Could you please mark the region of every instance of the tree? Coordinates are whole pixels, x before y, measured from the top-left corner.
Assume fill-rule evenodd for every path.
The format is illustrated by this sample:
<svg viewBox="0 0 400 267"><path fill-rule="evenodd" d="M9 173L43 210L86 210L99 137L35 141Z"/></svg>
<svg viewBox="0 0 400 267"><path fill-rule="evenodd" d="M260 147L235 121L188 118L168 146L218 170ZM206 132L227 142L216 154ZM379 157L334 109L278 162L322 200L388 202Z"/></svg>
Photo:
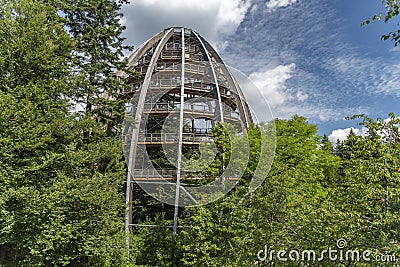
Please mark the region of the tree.
<svg viewBox="0 0 400 267"><path fill-rule="evenodd" d="M361 26L367 25L375 21L379 21L383 19L385 23L393 19L397 16L399 15L399 5L397 1L398 0L382 0L382 2L385 6L385 11L375 15L361 23ZM400 28L399 30L382 35L381 39L386 40L390 38L393 42L394 40L394 45L397 46L400 42ZM398 23L397 26L400 26L400 23Z"/></svg>
<svg viewBox="0 0 400 267"><path fill-rule="evenodd" d="M121 25L120 20L122 16L120 12L121 6L129 1L123 0L119 1L109 0L54 0L52 2L61 13L67 30L76 43L72 55L72 67L75 73L75 89L73 93L73 99L76 104L80 104L85 109L83 117L87 117L90 121L95 115L97 121L110 132L115 132L122 122L124 115L124 104L126 100L121 99L121 92L125 85L125 81L123 77L118 77L114 74L117 70L126 71L127 62L122 60L124 49L130 49L133 47L122 45L125 38L121 36L125 26Z"/></svg>
<svg viewBox="0 0 400 267"><path fill-rule="evenodd" d="M80 32L75 35L65 30L72 28L73 18L68 19L65 5L62 11L55 2L26 0L0 0L0 164L0 249L9 251L6 261L22 266L78 266L120 266L124 264L126 255L123 220L124 214L123 185L126 172L117 126L123 107L114 97L104 98L104 94L114 95L124 83L115 78L113 69L122 65L118 64L121 43L112 41L119 38L120 31L117 11L119 5L112 2L101 2L103 8L94 11L102 14L96 22L98 26L94 32L90 21L77 21L76 27ZM73 111L81 96L83 91L90 104L83 113ZM95 34L100 45L89 43L82 45L81 33ZM97 59L102 62L84 61L91 55L98 55ZM82 1L82 6L88 8L88 1ZM113 37L106 36L106 32L113 32ZM114 11L104 14L102 9ZM89 15L88 11L81 10L83 14ZM91 68L86 65L93 62ZM94 74L91 80L89 73Z"/></svg>
<svg viewBox="0 0 400 267"><path fill-rule="evenodd" d="M183 210L180 223L183 227L178 231L175 247L171 251L170 240L171 232L162 227L146 229L138 233L141 240L153 240L152 244L147 244L143 250L139 249L140 263L154 263L154 254L147 252L150 247L157 252L157 259L163 266L169 264L180 266L251 266L255 265L298 266L299 262L283 263L276 260L272 262L257 263L257 253L267 245L269 249L310 249L323 248L334 245L339 235L334 227L340 219L336 213L333 191L336 186L336 171L340 163L330 150L321 149L321 138L317 134L315 125L309 125L303 117L296 116L289 120L276 120L277 147L275 161L263 184L254 192L248 193L250 180L259 157L261 133L261 127L251 126L248 130L250 145L250 156L246 172L238 185L222 199L202 207L188 207ZM229 140L225 140L224 133L221 138L218 146L229 145ZM335 266L336 263L324 262L324 266ZM223 151L229 155L229 149L222 147ZM160 226L169 224L164 221ZM229 161L229 156L223 159ZM216 131L221 131L220 126Z"/></svg>
<svg viewBox="0 0 400 267"><path fill-rule="evenodd" d="M378 254L392 254L398 252L399 237L397 230L399 218L398 207L400 197L399 176L400 159L399 154L399 132L398 127L400 120L394 114L390 114L390 118L386 120L381 119L375 120L364 115L353 116L352 119L361 118L360 125L366 127L368 133L364 136L358 136L351 132L348 137L342 144L339 151L341 162L339 182L335 194L338 197L336 201L343 218L339 224L342 237L348 239L348 248L369 249Z"/></svg>
<svg viewBox="0 0 400 267"><path fill-rule="evenodd" d="M29 242L33 241L35 231L38 227L33 227L32 212L37 214L38 210L31 210L28 206L29 200L35 201L41 194L42 189L50 186L55 180L55 170L61 167L65 149L65 144L71 137L68 132L72 125L72 121L68 119L68 103L64 98L68 91L68 63L70 52L74 43L64 31L63 26L56 15L56 10L39 2L27 1L1 1L0 8L0 94L1 118L0 122L1 158L1 176L0 180L1 198L0 204L2 215L0 219L1 231L0 244L11 244L21 252L14 256L19 257L30 254Z"/></svg>

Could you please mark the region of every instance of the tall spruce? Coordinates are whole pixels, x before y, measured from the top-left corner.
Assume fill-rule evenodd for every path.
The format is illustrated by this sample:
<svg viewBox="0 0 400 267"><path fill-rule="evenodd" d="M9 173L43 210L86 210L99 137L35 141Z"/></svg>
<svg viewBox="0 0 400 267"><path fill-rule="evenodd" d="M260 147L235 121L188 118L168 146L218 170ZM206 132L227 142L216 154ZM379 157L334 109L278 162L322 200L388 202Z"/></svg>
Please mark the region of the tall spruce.
<svg viewBox="0 0 400 267"><path fill-rule="evenodd" d="M115 127L120 124L124 114L124 101L121 100L121 93L125 86L123 78L115 76L116 70L126 70L126 61L122 60L124 50L128 50L133 47L123 45L124 38L122 34L125 27L121 23L122 14L120 11L122 5L129 1L99 0L54 0L54 4L60 11L65 20L65 25L67 30L76 43L73 53L72 66L75 72L76 87L73 93L75 103L80 104L84 111L84 117L91 119L96 116L97 123L99 123L109 131L116 131Z"/></svg>
<svg viewBox="0 0 400 267"><path fill-rule="evenodd" d="M399 240L398 228L399 216L398 210L400 195L400 186L399 128L400 119L392 113L387 120L380 119L375 120L364 115L351 116L352 119L362 118L359 124L367 130L365 136L358 136L351 132L338 150L338 154L341 158L341 162L339 182L336 190L337 204L342 214L342 220L338 225L343 238L347 238L349 248L369 249L373 251L373 257L377 254L391 255L399 252L398 246Z"/></svg>
<svg viewBox="0 0 400 267"><path fill-rule="evenodd" d="M68 94L69 61L74 42L64 31L64 26L60 21L55 8L36 1L23 0L25 1L0 1L0 141L0 240L1 250L8 252L3 256L9 261L31 264L37 263L35 256L40 249L37 242L43 231L42 226L50 219L42 205L36 206L42 199L44 192L57 180L56 173L63 168L66 145L72 139L69 133L73 122L68 117L68 102L66 98Z"/></svg>
<svg viewBox="0 0 400 267"><path fill-rule="evenodd" d="M4 263L21 266L120 266L124 264L126 257L123 219L124 207L123 185L126 172L118 126L122 122L124 107L118 96L124 81L115 77L115 70L124 68L124 63L120 59L123 51L119 10L121 5L113 1L69 1L0 0L0 155L0 255L0 265Z"/></svg>

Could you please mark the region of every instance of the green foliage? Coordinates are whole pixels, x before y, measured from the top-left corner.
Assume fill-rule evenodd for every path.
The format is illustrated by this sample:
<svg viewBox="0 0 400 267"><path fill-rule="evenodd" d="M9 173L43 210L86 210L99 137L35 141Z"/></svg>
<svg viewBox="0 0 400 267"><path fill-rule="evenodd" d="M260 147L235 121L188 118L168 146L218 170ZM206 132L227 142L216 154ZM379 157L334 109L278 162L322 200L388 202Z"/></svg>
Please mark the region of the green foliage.
<svg viewBox="0 0 400 267"><path fill-rule="evenodd" d="M334 242L334 206L332 202L333 181L329 181L339 166L339 161L329 152L318 147L320 139L316 133L316 127L307 123L304 118L295 116L292 120L276 120L277 148L276 157L270 173L265 173L266 179L260 188L252 193L248 192L250 182L260 156L261 136L266 132L261 127L251 126L248 130L250 145L249 163L243 178L238 186L221 200L203 207L185 208L180 217L180 224L184 227L178 232L176 246L171 256L165 249L163 261L177 256L181 259L175 266L253 266L257 261L257 252L266 245L274 249L288 248L293 249L308 248L318 246L327 246ZM219 131L217 145L219 151L229 152L231 141L226 135L226 127L219 126L213 131ZM143 262L151 262L149 255ZM151 228L149 231L159 232ZM165 233L171 235L170 231Z"/></svg>
<svg viewBox="0 0 400 267"><path fill-rule="evenodd" d="M65 27L76 42L72 55L72 59L71 63L74 70L74 83L73 100L83 105L85 109L83 117L87 116L90 121L94 115L108 131L115 131L115 127L121 124L124 114L124 103L119 94L125 85L125 80L115 75L115 70L126 70L127 61L121 61L124 49L131 49L131 47L123 45L124 38L122 37L122 33L125 27L119 23L122 16L120 12L121 5L128 1L100 0L53 0L52 3L59 11L62 15Z"/></svg>
<svg viewBox="0 0 400 267"><path fill-rule="evenodd" d="M121 139L115 127L123 108L118 101L102 101L104 94L113 95L123 83L114 77L114 67L120 66L118 56L122 50L117 9L121 6L112 2L102 2L104 8L110 3L110 11L97 18L102 30L115 35L103 39L96 47L82 46L80 34L74 35L64 29L73 29L67 16L61 18L60 14L68 14L67 9L75 10L74 5L63 5L62 11L55 2L25 0L21 1L0 1L0 214L0 249L6 248L9 255L0 259L0 265L5 263L21 266L121 266L129 261L125 245L123 184L126 171L122 153ZM96 79L86 81L87 73L92 71L84 68L88 62L86 58L101 57L101 64L96 66ZM82 113L75 113L75 104L81 103L80 98L85 87L86 96L97 101L83 103L93 106ZM100 28L93 28L87 23L76 25L82 32L90 32L93 36L101 33ZM81 14L91 16L98 13L87 6L87 10Z"/></svg>
<svg viewBox="0 0 400 267"><path fill-rule="evenodd" d="M257 258L257 253L267 245L268 251L284 249L288 251L294 249L300 251L312 249L319 252L330 247L335 250L337 240L344 237L347 241L346 249L372 250L373 255L398 253L399 189L399 178L400 160L398 151L400 138L398 128L400 121L394 114L390 114L390 119L376 121L365 116L353 116L362 119L361 125L366 127L367 136L360 136L350 133L349 138L334 148L327 138L318 136L315 126L308 123L303 117L295 116L289 120L275 120L277 147L274 163L264 182L260 188L252 193L247 192L258 154L260 142L260 128L252 126L248 131L250 142L250 148L257 148L250 153L250 163L244 177L236 188L222 199L203 207L182 208L179 221L182 227L178 232L175 242L171 251L171 230L165 227L149 228L137 232L135 236L143 242L150 242L135 248L135 255L139 255L139 263L155 266L299 266L300 262L284 262L277 260L276 255L272 261L268 258L262 263ZM324 261L303 263L308 266L381 266L383 263L342 261L332 261L325 257ZM230 140L226 135L226 128L221 126L216 130L221 141L217 142L220 151L229 151ZM146 223L166 226L172 224L170 220L146 222ZM147 252L150 247L157 254Z"/></svg>
<svg viewBox="0 0 400 267"><path fill-rule="evenodd" d="M355 245L364 249L373 248L379 253L393 253L398 252L398 240L397 228L399 219L398 206L400 195L399 181L400 182L399 132L398 128L400 121L394 114L390 114L390 118L386 120L380 119L376 121L364 115L354 116L350 119L362 118L360 125L366 128L367 136L356 136L352 132L337 150L342 159L340 181L338 185L336 194L341 205L340 209L345 215L341 225L341 232Z"/></svg>
<svg viewBox="0 0 400 267"><path fill-rule="evenodd" d="M361 23L361 26L364 26L370 24L371 22L384 20L383 21L386 23L399 15L399 5L397 0L382 0L382 3L385 7L385 11L378 14L376 14L369 19L366 20ZM387 34L382 35L381 39L384 40L388 40L389 38L393 41L395 46L397 46L400 42L400 30L395 30L397 31L387 33ZM398 23L397 26L400 26L400 23Z"/></svg>
<svg viewBox="0 0 400 267"><path fill-rule="evenodd" d="M372 249L374 254L399 253L400 152L399 118L393 113L388 120L375 120L363 115L354 116L366 130L366 135L358 136L351 132L346 140L333 147L326 136L318 136L316 126L309 124L304 117L295 116L288 120L276 120L274 124L252 125L243 136L234 135L231 125L221 124L214 128L215 147L205 144L196 149L184 151L184 166L196 170L208 165L201 176L212 179L219 177L230 165L232 176L244 170L242 179L229 194L215 202L202 207L180 208L178 234L173 237L170 228L172 207L159 203L135 187L134 194L142 198L134 204L137 220L152 227L138 227L132 236L132 247L129 254L125 246L124 217L124 181L126 170L118 127L123 115L123 103L117 94L125 83L114 76L115 69L124 69L126 63L119 60L123 49L121 33L124 27L119 24L121 2L108 0L96 1L70 0L64 1L0 0L0 265L15 266L250 266L258 265L299 266L299 262L281 262L276 259L259 262L256 254L266 246L271 250L311 249L320 250L335 246L336 240L346 238L349 248ZM308 266L366 266L353 262L307 262ZM388 10L385 22L398 15L397 1L386 1ZM164 152L158 152L151 161L160 165L166 165ZM255 191L250 191L255 177L266 181ZM217 155L210 164L209 159L216 151ZM275 160L270 170L268 159ZM77 104L83 105L83 110L76 110Z"/></svg>

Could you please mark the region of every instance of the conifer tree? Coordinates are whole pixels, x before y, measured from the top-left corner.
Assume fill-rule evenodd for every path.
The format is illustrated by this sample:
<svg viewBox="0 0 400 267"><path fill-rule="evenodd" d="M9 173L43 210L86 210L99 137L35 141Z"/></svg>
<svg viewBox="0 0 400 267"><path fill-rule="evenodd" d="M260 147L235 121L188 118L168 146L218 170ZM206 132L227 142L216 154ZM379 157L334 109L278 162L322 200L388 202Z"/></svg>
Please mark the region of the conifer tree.
<svg viewBox="0 0 400 267"><path fill-rule="evenodd" d="M29 0L0 0L0 163L0 250L8 252L0 255L0 266L5 261L22 266L121 266L126 256L123 219L124 215L123 185L126 172L118 126L122 119L123 107L117 96L123 85L123 81L116 78L114 73L117 68L123 68L123 63L119 64L122 48L122 42L118 11L120 5L113 1L94 1L89 5L87 1L82 1L79 8L71 2L37 1ZM83 104L83 112L76 108L76 104Z"/></svg>

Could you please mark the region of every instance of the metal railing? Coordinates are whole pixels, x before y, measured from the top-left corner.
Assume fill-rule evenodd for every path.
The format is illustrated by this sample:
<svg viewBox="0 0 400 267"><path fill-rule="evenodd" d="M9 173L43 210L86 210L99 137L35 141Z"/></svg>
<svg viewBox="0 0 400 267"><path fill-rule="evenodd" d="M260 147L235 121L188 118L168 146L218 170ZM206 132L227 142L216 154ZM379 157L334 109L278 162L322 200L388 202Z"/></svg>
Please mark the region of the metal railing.
<svg viewBox="0 0 400 267"><path fill-rule="evenodd" d="M179 112L180 107L179 103L162 102L160 103L146 103L144 107L146 112L169 112L167 113L174 112ZM192 103L184 103L184 113L193 113L201 116L212 117L214 114L214 108L204 104ZM240 118L238 113L227 108L224 106L223 111L224 118L230 119L234 119L236 120Z"/></svg>
<svg viewBox="0 0 400 267"><path fill-rule="evenodd" d="M178 138L178 134L176 133L148 133L146 134L139 134L139 140L138 138L139 143L143 143L143 142L151 144L152 143L172 143L177 144L179 139ZM209 135L208 134L209 129L203 129L195 128L195 132L191 133L183 133L182 135L182 139L183 143L190 143L197 144L203 142L213 142L213 137Z"/></svg>
<svg viewBox="0 0 400 267"><path fill-rule="evenodd" d="M189 73L204 75L207 71L207 66L205 65L196 64L190 63L186 63L184 66L185 73L186 72L191 72ZM156 71L180 71L182 65L179 63L166 63L158 62L155 67Z"/></svg>
<svg viewBox="0 0 400 267"><path fill-rule="evenodd" d="M202 79L187 78L184 82L185 89L192 90L198 90L204 92L210 92L215 87L209 84L212 84L211 80L209 81ZM169 88L173 89L181 85L181 81L178 76L177 78L161 78L157 79L155 78L150 81L150 88L156 89L159 88ZM235 94L225 86L220 86L220 92L221 96L226 98L233 99ZM201 67L197 66L195 67L199 67L199 72L201 72L200 68Z"/></svg>
<svg viewBox="0 0 400 267"><path fill-rule="evenodd" d="M134 180L139 180L162 179L166 179L168 180L177 178L176 177L177 173L176 169L134 169L133 174ZM193 176L193 174L189 176L190 172L182 171L181 172L181 179L186 180L196 180L209 179L206 177L204 177L200 175ZM218 179L234 181L240 180L240 176L233 176L229 177L225 177L215 178Z"/></svg>
<svg viewBox="0 0 400 267"><path fill-rule="evenodd" d="M133 177L136 178L159 178L163 177L164 178L168 178L173 179L171 178L176 178L176 170L174 169L171 170L167 169L157 169L159 170L153 169L135 169L133 173Z"/></svg>

